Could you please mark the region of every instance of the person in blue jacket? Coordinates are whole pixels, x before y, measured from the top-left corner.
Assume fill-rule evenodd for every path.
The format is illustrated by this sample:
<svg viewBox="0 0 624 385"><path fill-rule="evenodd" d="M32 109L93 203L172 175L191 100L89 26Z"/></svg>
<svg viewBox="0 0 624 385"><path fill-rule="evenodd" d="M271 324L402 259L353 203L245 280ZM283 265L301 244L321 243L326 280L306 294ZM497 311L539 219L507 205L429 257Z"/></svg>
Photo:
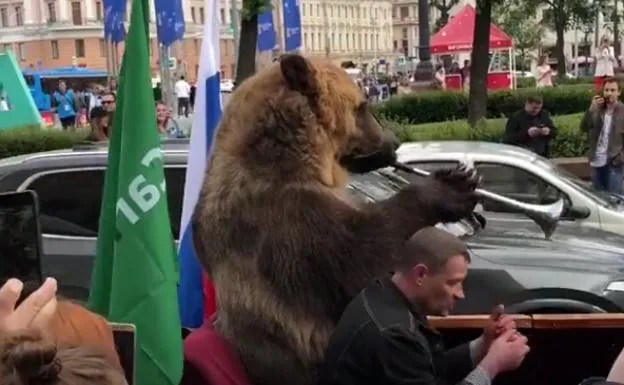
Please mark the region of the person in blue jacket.
<svg viewBox="0 0 624 385"><path fill-rule="evenodd" d="M65 81L60 80L58 89L53 94L52 100L55 110L60 120L63 129L67 129L67 128L75 125L77 110L77 103L74 91L72 89L68 89Z"/></svg>

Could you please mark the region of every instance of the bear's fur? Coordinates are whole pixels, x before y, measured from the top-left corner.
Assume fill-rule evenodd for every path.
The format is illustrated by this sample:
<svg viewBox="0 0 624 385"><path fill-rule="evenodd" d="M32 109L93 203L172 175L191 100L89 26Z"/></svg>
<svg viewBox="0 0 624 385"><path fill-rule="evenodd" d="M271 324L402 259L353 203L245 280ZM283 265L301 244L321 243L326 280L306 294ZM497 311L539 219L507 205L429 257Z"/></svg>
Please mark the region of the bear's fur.
<svg viewBox="0 0 624 385"><path fill-rule="evenodd" d="M417 230L444 220L457 220L473 209L474 180L470 174L462 171L442 173L428 179L421 185L411 185L386 201L360 207L350 202L345 191L349 170L362 172L394 164L397 141L385 132L370 112L361 92L345 71L325 61L306 59L298 55L287 55L278 63L248 79L232 95L215 136L201 194L193 219L193 229L196 251L216 287L218 312L216 327L233 345L254 385L271 384L307 385L314 382L315 369L322 361L329 336L346 305L371 279L392 270L394 251ZM443 197L457 203L443 206Z"/></svg>

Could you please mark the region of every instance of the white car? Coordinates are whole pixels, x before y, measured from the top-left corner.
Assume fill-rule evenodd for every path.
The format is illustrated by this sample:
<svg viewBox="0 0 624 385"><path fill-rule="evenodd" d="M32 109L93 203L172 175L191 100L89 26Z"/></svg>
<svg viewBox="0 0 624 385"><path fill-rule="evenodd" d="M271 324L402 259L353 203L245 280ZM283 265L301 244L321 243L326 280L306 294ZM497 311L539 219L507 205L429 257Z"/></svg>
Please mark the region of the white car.
<svg viewBox="0 0 624 385"><path fill-rule="evenodd" d="M439 142L416 142L403 144L398 150L398 161L413 167L428 171L457 166L461 162L477 169L482 177L482 188L489 191L526 203L544 205L550 205L563 198L566 208L559 225L578 227L581 235L583 228L594 228L624 235L624 200L619 196L595 190L587 183L546 159L520 147L488 142L462 141L441 141ZM478 208L488 213L488 219L507 221L527 221L526 217L509 211L509 209L493 203L485 202ZM415 177L400 171L396 171L406 178Z"/></svg>

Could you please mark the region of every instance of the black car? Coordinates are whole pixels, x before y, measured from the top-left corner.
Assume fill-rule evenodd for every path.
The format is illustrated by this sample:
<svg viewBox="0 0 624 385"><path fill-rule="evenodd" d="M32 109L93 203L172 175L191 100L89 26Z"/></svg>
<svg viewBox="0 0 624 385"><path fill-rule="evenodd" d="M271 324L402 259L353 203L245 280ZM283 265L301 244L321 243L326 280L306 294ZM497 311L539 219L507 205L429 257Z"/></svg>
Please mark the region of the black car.
<svg viewBox="0 0 624 385"><path fill-rule="evenodd" d="M581 238L567 234L564 228L557 230L550 240L546 240L539 227L526 222L489 225L478 214L473 217L444 227L464 239L471 249L472 261L470 272L465 284L467 299L460 302L455 310L459 314L488 312L494 304L502 302L508 305L508 311L528 313L544 312L619 312L624 306L624 237L597 230L587 230ZM44 275L58 277L61 295L78 300L86 300L95 250L104 174L107 163L107 149L105 145L91 144L63 150L19 156L0 160L0 191L35 190L39 197L43 235L42 268ZM169 208L173 236L177 238L179 231L188 148L188 140L171 140L162 143ZM395 193L406 181L385 170L352 177L348 189L357 199L376 200L384 199Z"/></svg>
<svg viewBox="0 0 624 385"><path fill-rule="evenodd" d="M458 302L453 314L478 314L489 313L496 304L503 303L510 313L572 313L621 312L624 307L624 237L616 234L590 229L584 230L582 239L578 237L578 230L570 231L560 227L548 240L537 224L525 221L513 222L495 222L488 224L486 219L475 213L474 217L455 223L437 225L464 239L469 248L472 260L468 276L464 284L466 299ZM354 196L371 201L381 200L390 197L407 181L388 170L354 176L349 187Z"/></svg>

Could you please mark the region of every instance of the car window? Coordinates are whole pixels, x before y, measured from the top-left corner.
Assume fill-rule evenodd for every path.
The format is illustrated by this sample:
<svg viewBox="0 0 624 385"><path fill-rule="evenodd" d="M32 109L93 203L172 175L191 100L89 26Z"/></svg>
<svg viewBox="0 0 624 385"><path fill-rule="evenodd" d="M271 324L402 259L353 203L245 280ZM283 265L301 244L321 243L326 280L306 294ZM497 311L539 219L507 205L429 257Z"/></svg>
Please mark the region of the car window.
<svg viewBox="0 0 624 385"><path fill-rule="evenodd" d="M459 165L459 161L416 161L412 162L407 162L406 164L411 167L426 171L431 173L442 169L453 169ZM415 174L411 174L401 170L396 170L396 173L409 181L411 181L417 178L422 178Z"/></svg>
<svg viewBox="0 0 624 385"><path fill-rule="evenodd" d="M526 203L535 204L551 204L559 200L562 196L560 191L550 184L533 174L525 170L515 167L507 165L488 163L476 163L475 167L482 178L481 187L486 190L492 192ZM485 211L500 211L490 208L496 205L484 204Z"/></svg>
<svg viewBox="0 0 624 385"><path fill-rule="evenodd" d="M369 172L371 173L352 175L348 187L349 194L354 197L359 197L368 201L379 201L387 199L393 196L399 189L386 178L374 172Z"/></svg>
<svg viewBox="0 0 624 385"><path fill-rule="evenodd" d="M93 237L97 236L104 178L104 170L98 169L89 170L71 170L41 175L26 187L37 192L39 199L42 232L46 234ZM185 176L185 168L166 168L165 173L168 195L168 203L173 235L177 240L179 232Z"/></svg>

